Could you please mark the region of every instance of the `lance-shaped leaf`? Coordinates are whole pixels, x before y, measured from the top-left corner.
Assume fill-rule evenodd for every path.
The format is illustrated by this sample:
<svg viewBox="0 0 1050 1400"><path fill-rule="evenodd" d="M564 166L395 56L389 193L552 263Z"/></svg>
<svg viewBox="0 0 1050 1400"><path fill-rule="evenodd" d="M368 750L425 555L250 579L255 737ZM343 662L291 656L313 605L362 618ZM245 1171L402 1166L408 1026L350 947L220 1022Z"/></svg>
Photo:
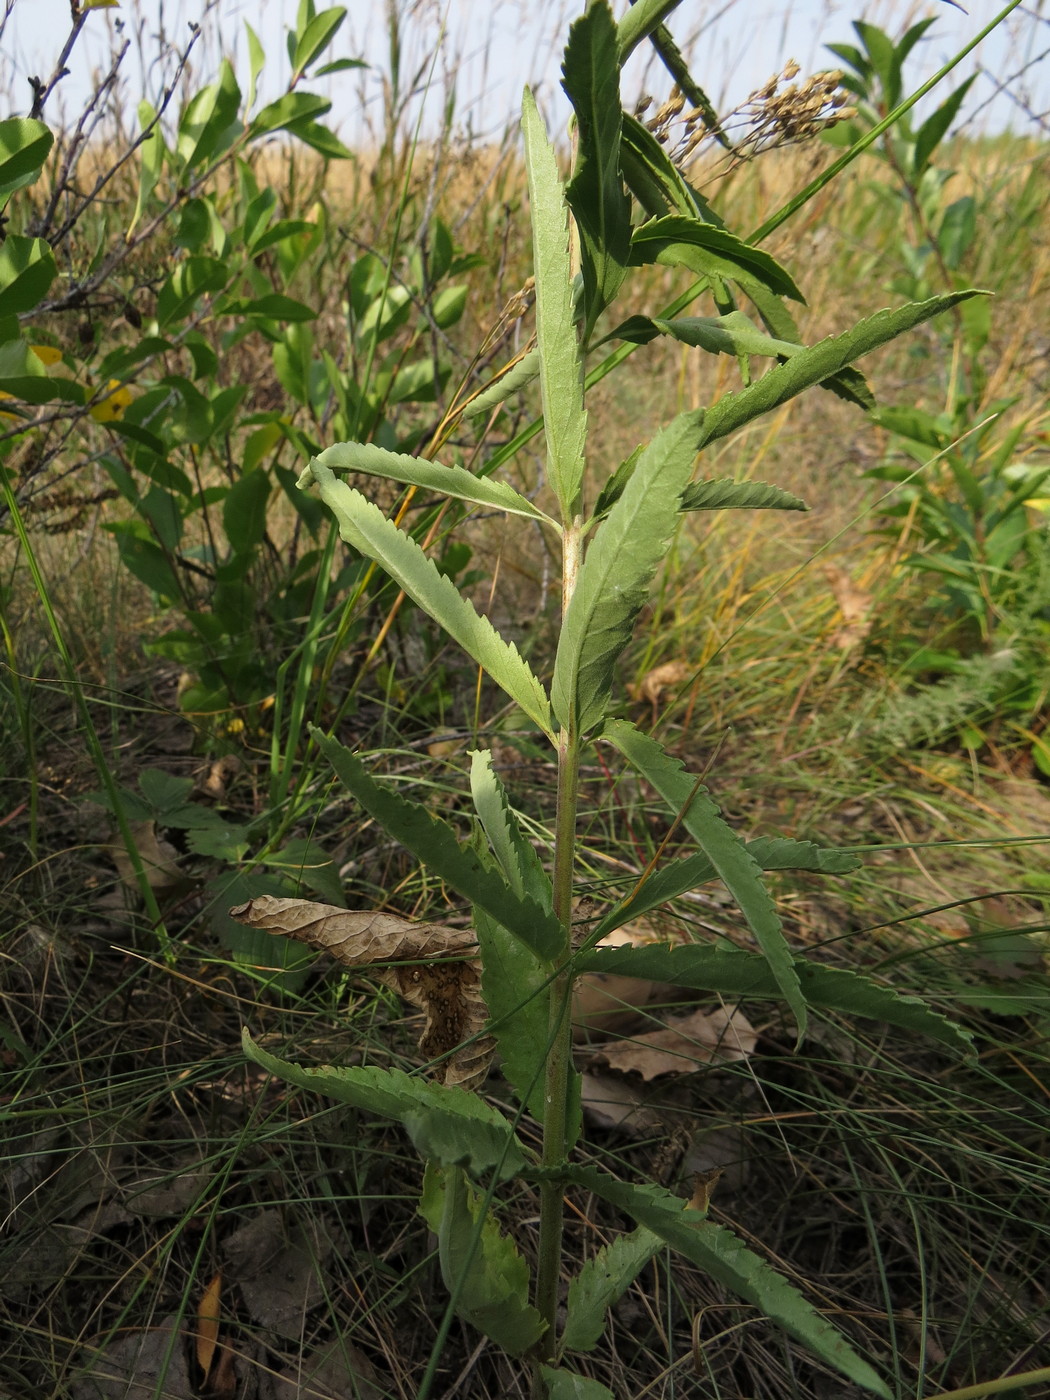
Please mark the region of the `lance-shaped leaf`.
<svg viewBox="0 0 1050 1400"><path fill-rule="evenodd" d="M663 1239L644 1226L639 1226L635 1231L618 1236L586 1262L570 1284L566 1322L561 1341L565 1350L589 1350L597 1345L605 1328L608 1310L624 1293L644 1266L663 1246Z"/></svg>
<svg viewBox="0 0 1050 1400"><path fill-rule="evenodd" d="M634 977L714 992L733 998L778 998L783 995L769 966L759 954L725 951L693 944L674 946L654 945L595 948L579 954L575 965L580 972L597 972ZM926 1037L957 1051L970 1052L972 1035L949 1018L933 1010L919 998L875 982L863 975L797 958L793 967L810 1006L882 1022Z"/></svg>
<svg viewBox="0 0 1050 1400"><path fill-rule="evenodd" d="M680 1198L656 1186L631 1186L593 1168L572 1166L565 1170L564 1177L624 1211L761 1313L808 1347L814 1354L850 1380L886 1400L891 1394L869 1363L859 1356L842 1334L821 1316L797 1289L727 1229L708 1221L701 1211L688 1207L683 1210Z"/></svg>
<svg viewBox="0 0 1050 1400"><path fill-rule="evenodd" d="M567 210L555 156L531 92L524 90L522 116L533 240L537 338L540 361L540 380L549 477L566 520L577 516L583 477L586 417L583 401L582 362L573 313L572 277L568 241Z"/></svg>
<svg viewBox="0 0 1050 1400"><path fill-rule="evenodd" d="M552 700L558 720L565 727L574 719L581 733L601 722L608 702L616 660L630 640L638 616L647 599L650 584L676 527L681 496L691 476L703 410L682 414L665 427L640 454L632 474L589 547L560 634L552 685Z"/></svg>
<svg viewBox="0 0 1050 1400"><path fill-rule="evenodd" d="M540 359L538 350L534 349L525 353L519 361L466 404L465 411L468 416L473 417L488 413L538 378L540 371Z"/></svg>
<svg viewBox="0 0 1050 1400"><path fill-rule="evenodd" d="M551 735L550 707L546 692L514 645L504 640L488 619L480 615L415 541L385 517L380 509L315 460L308 470L319 485L322 497L336 516L342 538L367 557L377 561L419 607L441 625L547 735Z"/></svg>
<svg viewBox="0 0 1050 1400"><path fill-rule="evenodd" d="M404 1124L421 1156L449 1165L461 1165L478 1175L495 1171L501 1181L517 1175L525 1164L524 1153L507 1120L478 1095L459 1088L438 1085L399 1071L370 1067L325 1066L313 1069L276 1057L255 1043L246 1028L241 1035L245 1056L277 1076L302 1088Z"/></svg>
<svg viewBox="0 0 1050 1400"><path fill-rule="evenodd" d="M706 789L687 774L680 762L668 755L654 739L641 733L635 726L623 721L611 721L603 733L654 788L700 846L736 900L771 969L781 994L787 1001L797 1021L800 1040L807 1025L805 1001L800 988L797 972L773 901L762 880L759 865L738 836L728 827Z"/></svg>
<svg viewBox="0 0 1050 1400"><path fill-rule="evenodd" d="M33 183L37 179L50 152L54 138L47 126L35 118L14 117L0 122L0 207L4 204L12 193Z"/></svg>
<svg viewBox="0 0 1050 1400"><path fill-rule="evenodd" d="M756 285L748 288L747 293L764 324L774 337L796 344L801 344L801 336L793 315L783 301L765 288ZM868 412L873 412L876 406L874 397L864 377L858 370L848 367L818 385L824 389Z"/></svg>
<svg viewBox="0 0 1050 1400"><path fill-rule="evenodd" d="M664 18L680 4L683 0L638 0L626 12L618 25L617 31L622 64L638 44L639 44L662 23Z"/></svg>
<svg viewBox="0 0 1050 1400"><path fill-rule="evenodd" d="M717 878L718 872L707 855L699 854L677 859L650 874L636 891L610 911L591 932L590 939L596 942L614 930L673 899ZM789 838L759 838L745 844L746 850L763 871L792 869L832 874L849 873L861 865L860 858L850 852L823 848L807 841L799 841Z"/></svg>
<svg viewBox="0 0 1050 1400"><path fill-rule="evenodd" d="M625 179L634 196L649 215L659 217L669 213L676 213L686 218L699 218L718 227L725 226L721 219L684 177L652 132L631 114L624 112L622 116L621 149L621 163Z"/></svg>
<svg viewBox="0 0 1050 1400"><path fill-rule="evenodd" d="M704 222L675 214L653 219L637 228L633 235L630 261L633 266L654 263L684 266L699 276L729 277L746 287L754 283L799 301L805 301L789 273L768 254L748 244L727 230Z"/></svg>
<svg viewBox="0 0 1050 1400"><path fill-rule="evenodd" d="M426 1060L436 1060L439 1082L477 1091L486 1080L495 1043L484 1031L489 1012L482 995L476 943L471 932L439 924L423 923L376 911L353 911L305 900L262 895L230 910L230 916L242 924L297 940L371 976L427 1015L419 1046Z"/></svg>
<svg viewBox="0 0 1050 1400"><path fill-rule="evenodd" d="M311 726L311 733L344 784L380 825L460 894L480 907L517 937L539 959L553 959L563 947L565 932L553 914L530 898L518 895L494 870L486 869L477 853L459 843L449 826L431 815L427 809L374 780L357 757L337 741Z"/></svg>
<svg viewBox="0 0 1050 1400"><path fill-rule="evenodd" d="M321 452L302 473L301 484L320 479L314 470L315 465L337 471L360 472L442 493L482 507L494 508L535 520L554 522L508 484L488 477L479 477L458 466L440 464L426 459L393 452L370 444L350 442L333 445Z"/></svg>
<svg viewBox="0 0 1050 1400"><path fill-rule="evenodd" d="M707 411L701 440L704 446L735 431L755 418L778 407L807 388L833 377L851 365L854 360L957 304L981 293L974 290L965 290L878 313L860 322L851 330L804 349L739 393L726 395Z"/></svg>
<svg viewBox="0 0 1050 1400"><path fill-rule="evenodd" d="M571 26L564 56L562 85L576 113L578 137L575 171L565 193L580 233L585 308L584 341L588 338L601 312L613 301L625 277L631 242L631 207L620 170L621 102L619 86L619 54L616 25L606 0L598 0Z"/></svg>
<svg viewBox="0 0 1050 1400"><path fill-rule="evenodd" d="M475 808L502 872L517 896L531 898L548 911L553 910L553 890L551 882L534 847L525 837L517 817L511 806L503 783L492 767L492 753L488 750L471 751L471 791Z"/></svg>
<svg viewBox="0 0 1050 1400"><path fill-rule="evenodd" d="M502 1232L491 1210L466 1181L463 1172L454 1167L443 1170L428 1163L419 1210L438 1237L440 1267L446 1287L452 1295L456 1312L512 1356L521 1356L543 1335L546 1325L538 1311L528 1303L529 1268L512 1240Z"/></svg>
<svg viewBox="0 0 1050 1400"><path fill-rule="evenodd" d="M765 334L756 327L744 313L735 311L719 317L684 317L668 319L635 315L618 325L605 339L620 339L644 345L661 335L667 335L684 344L703 349L711 354L752 355L789 358L803 348L800 344L778 339Z"/></svg>
<svg viewBox="0 0 1050 1400"><path fill-rule="evenodd" d="M765 482L734 481L729 478L692 483L682 494L681 511L715 510L740 508L761 509L796 510L806 511L810 509L805 502L792 493Z"/></svg>

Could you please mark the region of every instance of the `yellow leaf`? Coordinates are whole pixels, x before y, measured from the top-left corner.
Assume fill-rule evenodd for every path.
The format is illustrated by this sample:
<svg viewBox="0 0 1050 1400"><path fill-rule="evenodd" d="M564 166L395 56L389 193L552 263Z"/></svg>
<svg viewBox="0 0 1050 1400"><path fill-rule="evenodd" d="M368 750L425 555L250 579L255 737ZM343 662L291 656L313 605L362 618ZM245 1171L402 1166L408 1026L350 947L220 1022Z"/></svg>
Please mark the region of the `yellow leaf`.
<svg viewBox="0 0 1050 1400"><path fill-rule="evenodd" d="M220 1323L220 1295L222 1276L218 1271L207 1286L200 1299L197 1311L196 1356L198 1364L205 1378L209 1375L217 1343Z"/></svg>
<svg viewBox="0 0 1050 1400"><path fill-rule="evenodd" d="M96 9L111 8L119 8L120 4L120 0L82 0L82 9L85 11Z"/></svg>
<svg viewBox="0 0 1050 1400"><path fill-rule="evenodd" d="M61 361L62 357L62 352L57 348L53 346L43 345L31 345L30 348L32 352L44 365L49 366L53 365Z"/></svg>
<svg viewBox="0 0 1050 1400"><path fill-rule="evenodd" d="M123 417L124 411L133 400L130 390L118 380L111 379L107 387L109 391L107 396L90 408L90 414L96 422L103 423L118 420Z"/></svg>

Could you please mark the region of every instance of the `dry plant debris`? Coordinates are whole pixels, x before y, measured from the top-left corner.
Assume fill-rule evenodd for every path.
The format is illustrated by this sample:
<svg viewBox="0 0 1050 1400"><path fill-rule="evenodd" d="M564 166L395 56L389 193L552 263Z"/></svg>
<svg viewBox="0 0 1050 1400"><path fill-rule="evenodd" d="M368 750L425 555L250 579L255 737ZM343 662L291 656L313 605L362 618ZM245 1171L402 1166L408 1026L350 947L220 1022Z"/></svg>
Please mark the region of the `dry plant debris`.
<svg viewBox="0 0 1050 1400"><path fill-rule="evenodd" d="M674 1018L662 1028L603 1046L595 1054L595 1059L618 1071L638 1073L645 1082L670 1073L690 1073L709 1064L744 1060L754 1052L758 1036L748 1019L737 1009L716 1008L709 1012L698 1010L687 1016Z"/></svg>
<svg viewBox="0 0 1050 1400"><path fill-rule="evenodd" d="M487 1077L495 1042L485 1032L488 1011L480 990L480 969L475 957L476 941L472 932L432 923L421 923L373 911L349 911L328 905L296 899L261 896L230 910L231 917L246 925L294 939L334 957L344 965L369 974L407 1002L425 1011L426 1021L419 1045L426 1059L439 1061L438 1072L444 1084L477 1090Z"/></svg>

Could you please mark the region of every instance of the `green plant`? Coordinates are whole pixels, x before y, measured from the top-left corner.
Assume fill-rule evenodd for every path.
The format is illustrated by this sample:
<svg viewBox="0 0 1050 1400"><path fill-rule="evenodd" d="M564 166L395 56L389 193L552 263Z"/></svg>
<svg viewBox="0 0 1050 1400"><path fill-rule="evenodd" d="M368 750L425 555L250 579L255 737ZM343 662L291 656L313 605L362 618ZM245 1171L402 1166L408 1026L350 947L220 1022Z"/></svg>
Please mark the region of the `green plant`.
<svg viewBox="0 0 1050 1400"><path fill-rule="evenodd" d="M529 1358L535 1395L605 1397L608 1391L565 1368L566 1353L594 1345L608 1309L648 1258L666 1245L681 1252L808 1346L822 1361L876 1395L890 1394L872 1366L786 1281L726 1229L711 1222L699 1197L688 1206L660 1187L630 1184L570 1160L580 1132L579 1083L570 1053L570 1005L574 981L583 971L615 971L731 996L779 997L804 1038L811 1006L887 1020L959 1049L966 1035L928 1007L858 973L834 971L799 957L789 946L760 872L785 867L834 873L855 868L852 856L784 838L743 843L723 820L706 788L653 738L616 715L614 673L684 511L746 507L801 508L798 498L763 483L692 480L697 453L817 383L867 407L872 400L852 361L929 318L968 300L965 289L879 314L815 346L800 345L783 298L801 298L790 274L765 252L725 229L644 125L621 111L620 65L674 5L638 4L618 26L606 2L592 4L571 29L562 72L576 115L577 148L572 176L564 185L531 92L524 96L523 119L533 232L538 350L521 374L508 375L483 402L490 409L532 374L541 392L551 514L502 480L488 475L354 441L330 447L310 461L300 485L316 485L354 552L375 562L458 643L558 757L551 869L536 855L486 749L472 753L470 783L475 815L470 837L374 777L362 758L316 727L311 733L343 783L374 820L472 906L489 1024L477 1027L449 967L429 968L439 954L462 964L463 934L392 917L261 898L233 911L242 921L334 950L350 965L397 963L411 947L424 959L413 978L431 1013L427 1043L444 1083L373 1067L309 1069L280 1059L245 1035L245 1050L254 1061L297 1084L401 1121L427 1165L420 1209L435 1232L450 1302L421 1395L429 1393L449 1320L456 1311L513 1355ZM655 262L687 269L715 301L715 316L630 317L608 335L634 343L664 335L741 361L743 386L706 408L678 415L607 477L589 480L601 454L586 433L585 364L599 325L636 266ZM411 538L336 470L390 480L518 517L561 544L562 618L550 688ZM592 927L574 923L578 775L582 758L597 745L619 752L697 845L696 854L654 866ZM625 922L717 877L731 890L760 952L703 945L607 948L599 940ZM576 1184L634 1219L638 1225L584 1266L570 1288L566 1328L556 1330L564 1190ZM539 1188L540 1230L534 1289L525 1261L492 1212L498 1189L519 1178ZM492 1036L520 1109L510 1118L470 1091L485 1075L478 1041ZM543 1149L537 1161L514 1130L526 1110L543 1125ZM573 278L566 205L578 236L580 274ZM779 360L766 374L752 375L755 355ZM765 330L738 309L739 296L749 299Z"/></svg>
<svg viewBox="0 0 1050 1400"><path fill-rule="evenodd" d="M982 724L996 713L1017 715L1022 734L1046 704L1045 646L1050 627L1050 526L1040 505L1050 468L1040 434L1042 414L1011 415L1017 399L989 399L990 309L984 298L960 304L942 326L937 359L950 368L943 390L945 406L940 413L913 406L880 408L876 420L891 436L891 447L869 477L898 485L889 503L881 505L879 531L902 566L925 580L919 626L905 629L910 651L903 664L903 675L928 682L890 707L877 728L878 737L905 744L959 733L969 748L980 748L986 737ZM872 149L890 174L889 182L870 185L872 198L906 211L906 227L898 245L901 267L890 283L895 293L922 298L936 288L960 288L977 249L981 209L972 193L947 202L954 170L936 161L973 78L961 84L918 126L906 118L887 131ZM869 131L900 101L905 61L935 21L929 17L910 27L897 42L875 25L858 21L854 25L860 44L829 46L853 71L843 80L856 100L856 117L827 134L831 142L848 142ZM1038 735L1027 734L1036 764L1050 772L1050 757Z"/></svg>

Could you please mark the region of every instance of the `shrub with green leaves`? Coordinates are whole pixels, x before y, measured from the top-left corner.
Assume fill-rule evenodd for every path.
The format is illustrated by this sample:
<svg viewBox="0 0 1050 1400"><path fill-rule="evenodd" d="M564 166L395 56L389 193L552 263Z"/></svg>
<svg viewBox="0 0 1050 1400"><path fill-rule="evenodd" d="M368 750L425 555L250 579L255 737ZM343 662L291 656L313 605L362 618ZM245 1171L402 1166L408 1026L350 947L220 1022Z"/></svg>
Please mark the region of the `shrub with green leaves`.
<svg viewBox="0 0 1050 1400"><path fill-rule="evenodd" d="M311 732L339 778L373 820L472 907L492 1034L514 1097L543 1127L538 1157L518 1137L513 1119L465 1089L375 1067L313 1069L284 1061L245 1035L249 1057L292 1082L401 1122L426 1164L420 1209L435 1233L451 1311L530 1364L535 1396L608 1398L608 1390L571 1370L570 1354L595 1345L608 1309L657 1250L675 1249L807 1346L823 1363L875 1395L891 1394L875 1367L787 1281L733 1234L661 1187L628 1183L572 1160L581 1129L579 1078L572 1064L569 1021L573 984L582 972L618 972L731 997L781 1000L802 1040L815 1007L904 1026L960 1052L966 1035L920 1001L857 973L824 968L790 947L762 869L849 870L853 857L784 838L745 843L728 827L707 788L653 737L616 715L615 672L685 511L755 507L800 509L798 498L765 484L695 478L705 449L814 385L870 408L871 393L853 365L859 357L974 295L963 289L884 311L813 346L803 345L786 302L802 296L789 270L717 218L645 126L622 110L618 80L626 56L647 37L667 52L666 0L638 4L617 24L605 0L597 0L569 30L563 83L574 109L576 147L571 176L564 182L532 93L525 92L522 116L533 232L537 349L526 365L489 390L481 406L492 410L531 376L540 386L548 493L534 500L494 474L504 457L490 457L487 473L354 441L332 445L312 459L299 484L320 492L354 558L372 560L467 653L556 759L558 779L550 861L536 852L486 749L474 752L469 775L476 837L464 844L452 826L375 775L368 760L316 728ZM409 536L339 472L403 483L533 523L561 552L562 616L551 676L543 678ZM603 476L601 446L588 438L585 388L603 317L630 293L632 268L655 263L685 270L692 284L665 317L630 315L604 336L631 344L668 336L705 353L730 353L740 361L742 386L706 407L675 416L612 473ZM697 846L694 853L657 866L580 938L573 937L580 762L597 747L635 772ZM725 883L750 933L752 951L697 944L638 948L598 946L604 934L713 879ZM593 1193L637 1224L585 1265L570 1286L565 1327L558 1328L564 1192L574 1186ZM495 1213L499 1191L516 1178L535 1184L541 1198L536 1279ZM705 293L715 314L677 314ZM438 1351L420 1393L429 1394ZM250 906L235 914L258 925Z"/></svg>

